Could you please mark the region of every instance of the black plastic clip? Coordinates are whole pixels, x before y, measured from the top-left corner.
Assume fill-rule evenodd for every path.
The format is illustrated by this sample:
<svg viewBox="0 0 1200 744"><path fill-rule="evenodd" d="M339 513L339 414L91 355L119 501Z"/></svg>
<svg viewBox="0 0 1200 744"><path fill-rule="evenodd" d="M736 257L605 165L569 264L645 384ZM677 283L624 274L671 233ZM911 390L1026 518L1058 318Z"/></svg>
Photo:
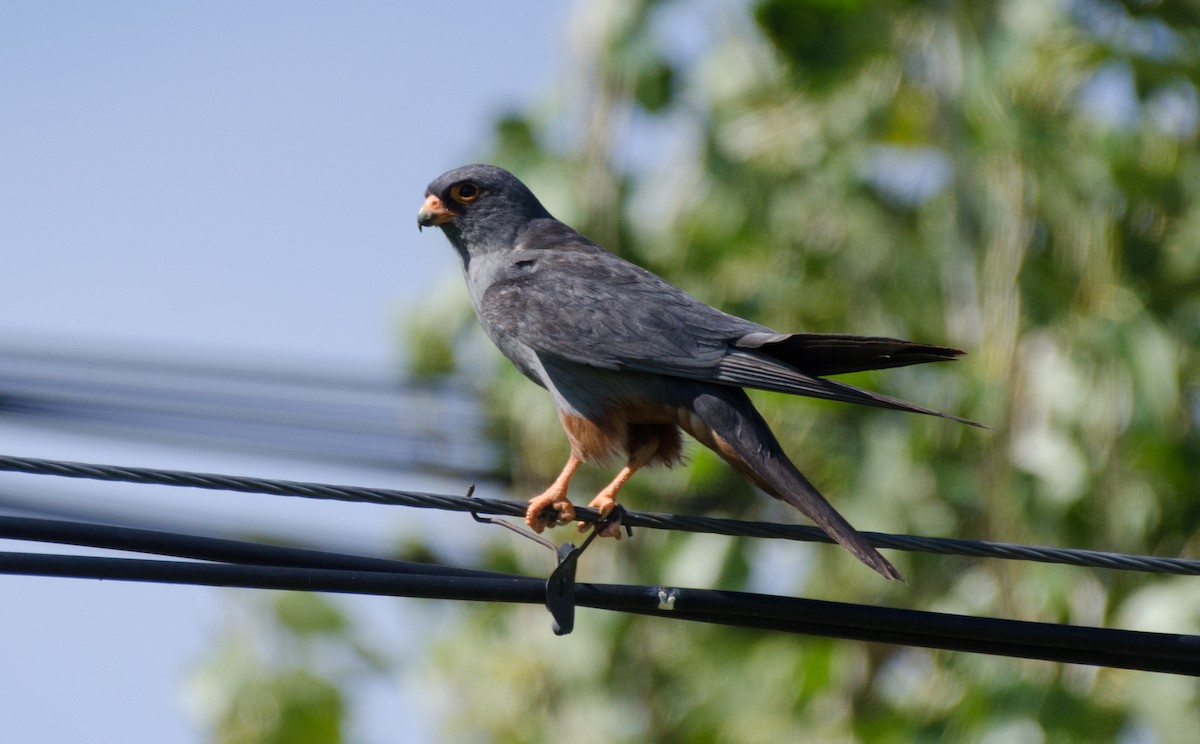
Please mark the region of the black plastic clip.
<svg viewBox="0 0 1200 744"><path fill-rule="evenodd" d="M595 523L590 534L578 548L573 543L565 543L559 546L538 534L501 519L480 516L476 511L470 511L471 516L478 522L501 526L538 543L556 552L557 566L546 582L546 606L553 618L553 632L560 636L570 634L574 628L575 608L575 577L578 558L596 537L611 529L621 527L625 510L619 503L608 515ZM474 488L473 483L467 491L467 498L473 498ZM624 524L627 534L632 535L632 527Z"/></svg>
<svg viewBox="0 0 1200 744"><path fill-rule="evenodd" d="M569 634L573 630L575 614L575 577L578 558L596 538L610 528L620 526L625 512L623 506L617 505L608 515L594 524L592 531L581 545L577 548L571 543L565 543L557 548L558 565L546 582L546 606L553 618L553 632L560 636ZM631 529L626 525L627 531L632 534Z"/></svg>
<svg viewBox="0 0 1200 744"><path fill-rule="evenodd" d="M546 582L546 606L553 618L552 628L555 635L562 636L572 632L575 618L575 578L578 557L587 543L585 540L584 546L577 549L573 543L564 543L556 549L558 564Z"/></svg>

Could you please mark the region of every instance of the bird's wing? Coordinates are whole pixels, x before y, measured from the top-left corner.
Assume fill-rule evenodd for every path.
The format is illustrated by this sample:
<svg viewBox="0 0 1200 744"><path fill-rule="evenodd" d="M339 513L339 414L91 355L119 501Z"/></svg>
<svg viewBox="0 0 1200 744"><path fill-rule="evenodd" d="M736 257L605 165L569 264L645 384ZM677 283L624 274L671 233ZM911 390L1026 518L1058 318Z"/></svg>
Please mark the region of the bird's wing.
<svg viewBox="0 0 1200 744"><path fill-rule="evenodd" d="M761 354L733 348L718 364L711 379L726 384L769 390L824 399L935 416L982 428L987 428L976 422L923 407L903 400L866 390L844 383L808 374L775 359Z"/></svg>
<svg viewBox="0 0 1200 744"><path fill-rule="evenodd" d="M828 536L842 545L860 560L887 578L904 581L902 576L824 497L819 491L793 464L743 390L730 388L712 387L708 393L694 397L689 406L694 415L683 419L685 429L696 439L712 449L742 474L770 494L797 508L819 525Z"/></svg>
<svg viewBox="0 0 1200 744"><path fill-rule="evenodd" d="M889 339L869 338L857 349L850 336L784 335L711 307L647 271L581 238L549 250L522 251L486 290L481 307L482 321L539 353L603 369L636 371L773 391L932 415L970 423L963 419L818 376L952 358L961 352ZM802 369L805 348L812 349L813 371Z"/></svg>
<svg viewBox="0 0 1200 744"><path fill-rule="evenodd" d="M647 271L581 239L549 250L513 251L511 263L500 271L486 290L479 308L482 322L538 352L590 366L616 370L629 369L705 379L728 352L731 340L753 333L771 333L768 329L712 308Z"/></svg>

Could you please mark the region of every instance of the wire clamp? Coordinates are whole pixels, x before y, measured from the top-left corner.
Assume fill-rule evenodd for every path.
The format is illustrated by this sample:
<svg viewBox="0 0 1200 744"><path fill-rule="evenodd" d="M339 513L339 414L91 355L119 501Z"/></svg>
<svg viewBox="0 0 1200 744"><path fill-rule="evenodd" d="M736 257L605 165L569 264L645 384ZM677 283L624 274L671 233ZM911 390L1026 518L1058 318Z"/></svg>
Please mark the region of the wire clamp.
<svg viewBox="0 0 1200 744"><path fill-rule="evenodd" d="M538 543L556 552L557 566L546 582L546 606L553 618L552 632L560 636L570 634L574 628L575 606L575 577L578 558L599 535L619 535L618 529L622 526L625 508L618 504L608 515L595 522L589 535L579 547L570 542L557 546L539 534L501 519L481 516L473 510L469 513L477 522L501 526ZM467 491L466 498L473 498L475 487L472 483ZM632 526L624 525L628 535L632 535Z"/></svg>
<svg viewBox="0 0 1200 744"><path fill-rule="evenodd" d="M590 534L577 549L572 543L565 543L556 549L558 564L547 581L546 588L546 606L553 618L553 633L560 636L570 634L574 628L575 606L575 579L577 563L580 556L597 537L620 527L625 513L624 507L618 504L610 513L595 523Z"/></svg>
<svg viewBox="0 0 1200 744"><path fill-rule="evenodd" d="M540 544L552 551L558 550L554 543L536 533L501 519L481 516L472 509L469 513L476 522L501 526L515 533ZM475 484L470 484L465 497L469 499L474 498Z"/></svg>

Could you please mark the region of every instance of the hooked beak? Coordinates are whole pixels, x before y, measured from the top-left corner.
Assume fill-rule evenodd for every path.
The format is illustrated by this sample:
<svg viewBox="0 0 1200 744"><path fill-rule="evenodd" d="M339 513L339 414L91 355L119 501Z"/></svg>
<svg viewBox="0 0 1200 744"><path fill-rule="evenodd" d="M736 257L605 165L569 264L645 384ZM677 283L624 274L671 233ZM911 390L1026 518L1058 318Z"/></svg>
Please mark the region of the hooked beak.
<svg viewBox="0 0 1200 744"><path fill-rule="evenodd" d="M417 222L419 230L424 227L437 226L446 222L453 217L454 213L447 209L440 199L436 195L430 194L426 198L417 215Z"/></svg>

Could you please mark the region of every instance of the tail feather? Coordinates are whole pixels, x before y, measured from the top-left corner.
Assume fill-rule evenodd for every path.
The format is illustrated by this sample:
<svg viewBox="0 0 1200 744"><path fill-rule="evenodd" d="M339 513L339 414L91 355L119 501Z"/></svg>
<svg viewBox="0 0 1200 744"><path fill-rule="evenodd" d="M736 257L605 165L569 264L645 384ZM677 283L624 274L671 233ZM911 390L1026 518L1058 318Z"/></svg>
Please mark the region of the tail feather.
<svg viewBox="0 0 1200 744"><path fill-rule="evenodd" d="M697 419L685 422L684 428L696 439L717 453L743 475L771 495L792 505L811 519L829 536L865 564L887 578L900 581L904 580L898 570L888 561L831 505L786 456L778 442L743 390L736 388L714 386L700 392L688 406Z"/></svg>
<svg viewBox="0 0 1200 744"><path fill-rule="evenodd" d="M754 349L811 375L824 376L953 360L965 354L961 350L884 337L872 337L843 334L828 334L806 333L783 334L751 333L736 342L736 348Z"/></svg>

